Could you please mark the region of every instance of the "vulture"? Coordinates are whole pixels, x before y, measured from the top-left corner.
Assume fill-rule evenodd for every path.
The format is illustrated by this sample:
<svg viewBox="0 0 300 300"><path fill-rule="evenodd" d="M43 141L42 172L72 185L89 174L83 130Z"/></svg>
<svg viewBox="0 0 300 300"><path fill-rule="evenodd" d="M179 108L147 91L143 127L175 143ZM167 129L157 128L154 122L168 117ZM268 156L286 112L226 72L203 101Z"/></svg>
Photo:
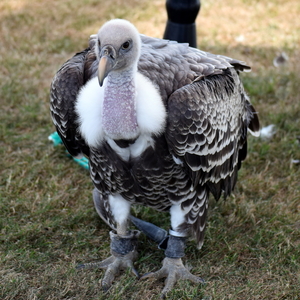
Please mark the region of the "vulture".
<svg viewBox="0 0 300 300"><path fill-rule="evenodd" d="M165 252L162 268L141 277L166 278L163 295L172 289L177 280L184 279L200 284L203 280L189 271L181 261L185 253L186 241L190 238L195 239L198 249L202 246L206 224L209 194L218 200L222 195L226 198L233 190L237 180L237 173L247 153L247 131L255 136L259 135L259 122L257 114L244 89L238 73L251 69L246 63L224 56L211 54L176 42L141 35L130 21L116 19L105 22L96 35L90 37L88 48L76 54L61 66L52 81L50 95L51 116L57 131L70 154L75 157L85 156L89 158L90 174L94 186L93 199L97 213L110 228L111 256L99 263L88 263L78 267L95 266L106 269L102 283L104 290L109 288L120 270L128 268L138 277L133 264L137 257L137 242L140 231L130 229L130 219L134 222L139 219L130 216L131 205L139 204L151 207L158 211L167 211L170 215L170 228L160 245Z"/></svg>

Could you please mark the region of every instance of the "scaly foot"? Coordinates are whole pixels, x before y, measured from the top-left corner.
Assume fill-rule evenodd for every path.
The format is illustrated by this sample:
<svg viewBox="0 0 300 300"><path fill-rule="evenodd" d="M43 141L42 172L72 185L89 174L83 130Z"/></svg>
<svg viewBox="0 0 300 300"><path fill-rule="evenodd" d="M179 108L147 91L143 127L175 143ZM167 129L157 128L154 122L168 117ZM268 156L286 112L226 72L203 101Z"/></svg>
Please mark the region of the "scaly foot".
<svg viewBox="0 0 300 300"><path fill-rule="evenodd" d="M161 298L165 298L167 293L174 287L175 283L179 280L186 279L191 281L195 283L204 283L203 279L190 273L188 269L183 265L181 258L173 258L165 257L163 261L163 265L161 269L156 272L151 272L146 274L141 277L141 279L151 278L160 279L166 277L165 286L162 291Z"/></svg>
<svg viewBox="0 0 300 300"><path fill-rule="evenodd" d="M78 265L76 268L79 269L88 268L97 268L106 269L104 277L102 280L102 287L105 292L111 287L113 281L120 271L125 270L129 268L135 276L139 278L139 275L136 269L134 268L133 263L138 257L138 253L136 249L137 243L138 231L133 231L127 236L120 236L110 231L111 241L111 252L112 256L100 262L95 262Z"/></svg>

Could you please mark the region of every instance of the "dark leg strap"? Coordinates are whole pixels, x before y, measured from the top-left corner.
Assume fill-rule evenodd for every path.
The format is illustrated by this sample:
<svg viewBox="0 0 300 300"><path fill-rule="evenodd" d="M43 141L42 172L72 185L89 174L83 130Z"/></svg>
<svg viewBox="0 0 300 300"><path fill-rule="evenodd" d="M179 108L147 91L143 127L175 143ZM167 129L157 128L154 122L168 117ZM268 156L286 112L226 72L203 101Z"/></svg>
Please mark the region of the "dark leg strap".
<svg viewBox="0 0 300 300"><path fill-rule="evenodd" d="M140 233L140 231L136 230L131 230L127 236L121 236L112 231L110 231L111 244L110 243L111 250L111 254L112 254L117 257L123 256L137 249L138 239L138 237Z"/></svg>
<svg viewBox="0 0 300 300"><path fill-rule="evenodd" d="M165 251L165 256L171 258L180 258L184 256L185 254L186 241L186 237L179 237L171 235L170 234L168 241L167 249Z"/></svg>

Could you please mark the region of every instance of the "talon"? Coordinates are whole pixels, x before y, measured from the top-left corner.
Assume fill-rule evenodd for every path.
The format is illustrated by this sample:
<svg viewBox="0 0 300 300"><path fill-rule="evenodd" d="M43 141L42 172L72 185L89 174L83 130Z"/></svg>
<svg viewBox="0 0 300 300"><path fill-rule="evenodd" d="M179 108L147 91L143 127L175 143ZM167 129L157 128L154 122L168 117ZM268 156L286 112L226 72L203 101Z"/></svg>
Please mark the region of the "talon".
<svg viewBox="0 0 300 300"><path fill-rule="evenodd" d="M103 282L102 280L102 289L105 294L109 289L111 286L112 285L108 285L104 283Z"/></svg>
<svg viewBox="0 0 300 300"><path fill-rule="evenodd" d="M131 268L130 266L131 272L138 278L136 279L140 279L140 276L137 270L132 266Z"/></svg>
<svg viewBox="0 0 300 300"><path fill-rule="evenodd" d="M154 277L153 274L154 276L154 272L149 272L140 277L140 280L144 280L148 278Z"/></svg>

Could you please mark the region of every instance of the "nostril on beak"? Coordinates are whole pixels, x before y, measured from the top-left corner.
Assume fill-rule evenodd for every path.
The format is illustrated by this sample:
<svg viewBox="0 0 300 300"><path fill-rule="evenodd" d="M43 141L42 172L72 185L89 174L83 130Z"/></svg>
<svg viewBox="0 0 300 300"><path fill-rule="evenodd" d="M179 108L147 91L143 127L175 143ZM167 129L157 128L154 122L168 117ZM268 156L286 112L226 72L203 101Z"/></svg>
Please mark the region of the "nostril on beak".
<svg viewBox="0 0 300 300"><path fill-rule="evenodd" d="M108 48L104 48L102 54L103 55L108 57L112 59L113 60L115 60L115 55L113 54L115 54L113 50L114 49Z"/></svg>

